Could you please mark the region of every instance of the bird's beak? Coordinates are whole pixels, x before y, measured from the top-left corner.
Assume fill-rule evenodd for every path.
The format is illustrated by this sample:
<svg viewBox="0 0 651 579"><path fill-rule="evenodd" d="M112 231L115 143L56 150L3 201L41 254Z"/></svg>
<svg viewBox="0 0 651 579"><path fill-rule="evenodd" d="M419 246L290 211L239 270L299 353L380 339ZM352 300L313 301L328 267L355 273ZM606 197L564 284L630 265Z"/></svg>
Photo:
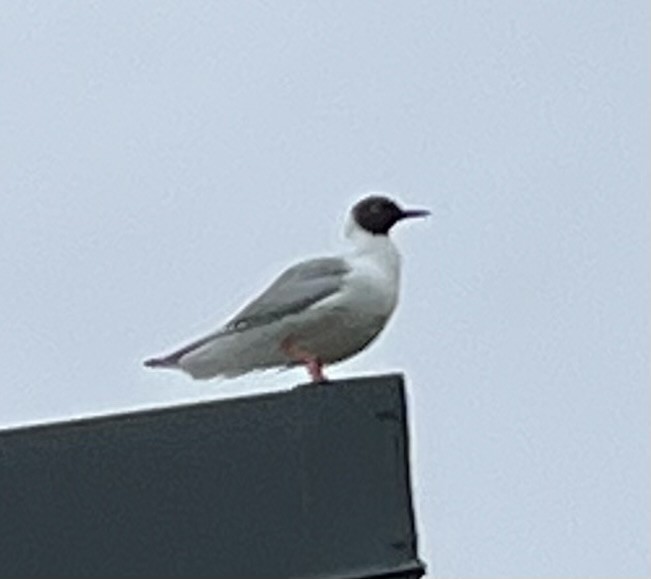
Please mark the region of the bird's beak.
<svg viewBox="0 0 651 579"><path fill-rule="evenodd" d="M402 210L401 219L411 218L424 217L428 216L432 213L428 210L424 209L405 209L407 210Z"/></svg>

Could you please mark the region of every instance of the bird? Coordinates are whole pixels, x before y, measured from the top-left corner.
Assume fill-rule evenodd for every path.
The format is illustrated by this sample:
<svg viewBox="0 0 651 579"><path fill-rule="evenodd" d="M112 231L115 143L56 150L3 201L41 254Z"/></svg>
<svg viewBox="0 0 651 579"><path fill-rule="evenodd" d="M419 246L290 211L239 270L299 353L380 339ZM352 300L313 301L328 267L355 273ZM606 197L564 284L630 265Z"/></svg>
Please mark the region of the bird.
<svg viewBox="0 0 651 579"><path fill-rule="evenodd" d="M359 200L350 210L345 220L344 233L352 249L344 255L309 259L288 268L266 289L217 330L186 345L167 355L144 360L145 367L182 370L194 379L233 378L255 370L283 369L304 365L312 382L327 382L323 367L351 357L363 350L379 335L394 312L398 300L400 281L401 255L389 235L394 225L405 220L430 215L427 209L405 209L385 194L372 193Z"/></svg>

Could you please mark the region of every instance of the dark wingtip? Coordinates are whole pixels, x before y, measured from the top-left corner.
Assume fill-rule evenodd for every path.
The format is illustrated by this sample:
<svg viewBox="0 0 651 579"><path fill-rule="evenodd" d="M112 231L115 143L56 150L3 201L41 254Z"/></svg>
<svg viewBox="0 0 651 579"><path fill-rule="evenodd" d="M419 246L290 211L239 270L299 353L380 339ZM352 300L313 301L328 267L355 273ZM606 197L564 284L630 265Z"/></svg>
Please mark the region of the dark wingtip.
<svg viewBox="0 0 651 579"><path fill-rule="evenodd" d="M151 358L144 361L143 364L145 367L152 368L170 368L176 366L176 360L169 357L167 358Z"/></svg>

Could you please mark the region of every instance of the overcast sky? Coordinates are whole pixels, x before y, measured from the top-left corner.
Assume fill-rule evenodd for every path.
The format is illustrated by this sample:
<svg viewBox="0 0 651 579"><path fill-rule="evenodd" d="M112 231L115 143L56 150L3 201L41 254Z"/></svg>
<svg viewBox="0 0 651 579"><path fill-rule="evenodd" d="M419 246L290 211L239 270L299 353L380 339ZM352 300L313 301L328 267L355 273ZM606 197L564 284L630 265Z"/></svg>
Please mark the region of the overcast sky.
<svg viewBox="0 0 651 579"><path fill-rule="evenodd" d="M433 218L394 231L405 260L402 299L394 320L371 350L329 371L332 378L399 370L407 374L413 437L414 483L421 554L436 577L649 577L650 564L649 363L649 102L648 1L600 1L240 2L112 2L4 2L0 11L0 389L0 424L5 426L284 389L306 379L301 370L222 383L197 383L180 374L146 371L140 361L214 329L293 260L342 250L341 225L349 206L368 190L388 191L404 203L433 209Z"/></svg>

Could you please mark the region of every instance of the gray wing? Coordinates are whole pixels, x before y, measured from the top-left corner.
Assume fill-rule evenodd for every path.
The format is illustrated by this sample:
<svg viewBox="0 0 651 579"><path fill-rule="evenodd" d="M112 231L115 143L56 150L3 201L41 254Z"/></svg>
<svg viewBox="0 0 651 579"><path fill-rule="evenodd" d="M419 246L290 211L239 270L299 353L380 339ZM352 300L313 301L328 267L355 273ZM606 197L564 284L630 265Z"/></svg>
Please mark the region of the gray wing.
<svg viewBox="0 0 651 579"><path fill-rule="evenodd" d="M288 269L276 279L268 289L245 307L221 329L189 344L164 357L148 359L143 363L149 367L176 367L182 357L221 337L273 322L287 315L300 312L338 291L342 284L343 277L351 270L345 261L338 258L321 258L302 262Z"/></svg>
<svg viewBox="0 0 651 579"><path fill-rule="evenodd" d="M241 331L249 328L266 324L288 315L300 312L338 291L341 287L344 276L351 270L343 259L335 258L321 258L302 262L288 269L277 278L267 290L241 310L224 328L226 333Z"/></svg>

